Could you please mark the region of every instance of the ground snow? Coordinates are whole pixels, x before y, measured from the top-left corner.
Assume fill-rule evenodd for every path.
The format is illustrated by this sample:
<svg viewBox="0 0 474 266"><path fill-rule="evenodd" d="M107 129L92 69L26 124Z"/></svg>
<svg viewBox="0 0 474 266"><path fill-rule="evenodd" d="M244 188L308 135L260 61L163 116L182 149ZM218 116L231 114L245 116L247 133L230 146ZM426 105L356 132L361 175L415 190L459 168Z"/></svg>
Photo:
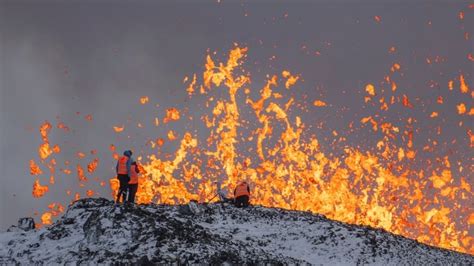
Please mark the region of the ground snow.
<svg viewBox="0 0 474 266"><path fill-rule="evenodd" d="M161 205L119 205L104 199L83 199L72 204L62 218L49 227L36 230L24 231L16 227L9 228L9 232L0 232L0 264L56 264L61 263L94 264L129 263L138 264L155 263L243 264L264 263L336 265L371 264L378 265L441 265L452 264L465 265L474 264L474 257L424 245L408 239L379 230L346 224L329 220L322 216L301 212L259 207L239 209L227 204L169 206Z"/></svg>

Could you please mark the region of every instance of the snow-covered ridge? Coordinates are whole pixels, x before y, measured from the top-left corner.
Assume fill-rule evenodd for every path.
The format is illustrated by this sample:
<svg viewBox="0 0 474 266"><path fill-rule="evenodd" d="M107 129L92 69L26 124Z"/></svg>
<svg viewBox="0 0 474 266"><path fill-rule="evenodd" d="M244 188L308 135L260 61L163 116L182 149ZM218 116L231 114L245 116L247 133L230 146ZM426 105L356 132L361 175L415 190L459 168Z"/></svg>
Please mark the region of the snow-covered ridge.
<svg viewBox="0 0 474 266"><path fill-rule="evenodd" d="M154 205L117 205L110 200L100 199L82 199L72 204L63 217L50 226L36 230L28 230L28 221L22 220L21 227L12 227L6 232L0 233L0 264L55 264L59 263L110 264L114 263L137 264L187 263L216 264L228 263L241 264L303 264L307 263L319 265L351 264L426 265L474 265L474 257L469 255L428 246L409 239L380 230L345 224L307 213L260 207L259 206L239 209L227 204L198 205L193 203L180 206Z"/></svg>

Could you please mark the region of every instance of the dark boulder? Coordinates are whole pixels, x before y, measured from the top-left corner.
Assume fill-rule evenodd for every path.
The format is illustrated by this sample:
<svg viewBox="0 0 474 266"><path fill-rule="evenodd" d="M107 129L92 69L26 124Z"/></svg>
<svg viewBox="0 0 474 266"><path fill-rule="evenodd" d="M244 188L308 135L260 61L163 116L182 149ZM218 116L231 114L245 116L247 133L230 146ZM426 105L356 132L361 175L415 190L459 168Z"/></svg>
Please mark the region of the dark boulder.
<svg viewBox="0 0 474 266"><path fill-rule="evenodd" d="M26 218L20 218L18 221L18 228L19 228L25 231L29 231L35 229L35 223L33 218L29 217L24 217Z"/></svg>

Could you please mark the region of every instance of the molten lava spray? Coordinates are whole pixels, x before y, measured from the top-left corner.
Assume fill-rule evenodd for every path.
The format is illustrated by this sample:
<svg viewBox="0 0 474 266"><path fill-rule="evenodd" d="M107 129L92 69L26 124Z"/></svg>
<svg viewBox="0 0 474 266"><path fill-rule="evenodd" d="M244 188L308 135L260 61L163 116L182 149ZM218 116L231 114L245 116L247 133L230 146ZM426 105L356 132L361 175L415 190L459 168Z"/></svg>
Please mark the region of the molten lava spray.
<svg viewBox="0 0 474 266"><path fill-rule="evenodd" d="M219 62L208 54L202 74L194 74L191 79L185 78L188 93L191 100L194 96L207 97L206 107L208 111L201 119L210 132L205 143L200 143L198 137L190 131L182 132L169 130L168 134L150 142L153 148L159 149L167 140L179 146L172 156L164 157L154 153L138 157L141 170L137 199L138 203L152 203L179 204L195 200L206 202L215 197L218 182L226 191L232 191L237 182L244 180L250 183L252 204L318 213L342 222L376 227L417 240L424 243L467 253L474 254L474 237L468 233L474 223L472 181L466 175L454 176L449 155L443 156L426 163L434 166L429 169L415 162L419 152L413 143L416 132L411 118L397 123L385 121L375 113L350 124L348 133L332 131L335 142L332 153L327 143L322 143L298 113L306 108L328 108L332 105L322 99L311 99L310 104L305 104L289 95L305 78L286 70L268 76L262 88L252 87L251 74L245 70L244 64L248 48L235 46L230 52L226 61ZM365 95L360 102L387 111L397 105L408 110L415 107L412 100L397 90L397 85L391 76L404 67L395 62L384 80L385 89L373 84L365 84L362 89ZM61 151L59 146L51 145L47 135L53 126L47 122L40 129L43 143L39 148L40 162L54 173L55 161L46 159ZM345 141L358 124L376 132L377 146L362 148L352 146ZM84 168L77 164L76 173L81 187L89 183L86 171L91 175L99 165L99 159L95 158ZM155 118L152 124L156 126L183 119L185 113L177 108L170 108L163 119ZM55 204L41 218L46 225L62 211L62 205ZM36 180L33 187L33 195L38 198L48 192L48 187ZM461 93L473 93L465 77L460 76L459 84ZM461 116L472 116L474 111L463 103L458 109ZM42 173L41 167L31 160L31 174L36 176ZM109 180L113 197L118 189L118 180L114 176ZM242 112L253 113L253 121L243 120ZM123 125L109 126L119 135L124 129ZM138 101L142 104L149 104L149 97L144 96ZM119 158L115 146L111 145L112 157ZM473 134L469 130L470 142L465 145L473 145ZM71 174L69 162L68 167L60 172ZM423 147L423 151L435 148L431 146ZM434 99L439 105L444 99ZM192 116L189 121L200 119ZM61 122L57 128L65 128ZM87 194L95 195L91 189ZM432 113L431 118L439 116ZM76 193L76 199L82 196Z"/></svg>

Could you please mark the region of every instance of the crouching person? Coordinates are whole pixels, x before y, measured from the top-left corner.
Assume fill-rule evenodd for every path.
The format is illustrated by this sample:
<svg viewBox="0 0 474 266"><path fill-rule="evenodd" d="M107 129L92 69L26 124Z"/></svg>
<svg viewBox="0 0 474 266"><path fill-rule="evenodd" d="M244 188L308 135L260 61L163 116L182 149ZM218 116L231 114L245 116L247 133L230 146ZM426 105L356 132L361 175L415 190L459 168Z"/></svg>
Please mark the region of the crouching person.
<svg viewBox="0 0 474 266"><path fill-rule="evenodd" d="M136 162L133 162L131 166L131 171L130 180L128 184L129 188L128 202L130 202L134 203L135 201L135 197L138 187L138 180L139 170L138 166Z"/></svg>
<svg viewBox="0 0 474 266"><path fill-rule="evenodd" d="M235 202L235 206L238 207L247 207L249 204L249 200L250 192L249 185L244 181L237 186L234 191Z"/></svg>

